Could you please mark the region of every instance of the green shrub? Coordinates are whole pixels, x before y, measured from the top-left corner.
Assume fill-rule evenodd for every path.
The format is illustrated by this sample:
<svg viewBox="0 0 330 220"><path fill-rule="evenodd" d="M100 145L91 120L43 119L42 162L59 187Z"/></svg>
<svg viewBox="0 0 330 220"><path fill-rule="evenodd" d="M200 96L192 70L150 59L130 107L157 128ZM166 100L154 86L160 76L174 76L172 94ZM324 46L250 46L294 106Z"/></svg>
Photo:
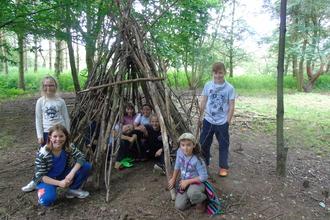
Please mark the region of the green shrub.
<svg viewBox="0 0 330 220"><path fill-rule="evenodd" d="M9 68L9 74L4 74L0 73L0 89L1 93L0 98L8 97L15 97L22 94L25 94L26 92L22 90L18 90L18 75L17 68ZM37 73L34 73L32 70L24 74L24 78L25 88L27 92L33 92L40 91L40 83L42 79L46 76L51 76L55 77L53 71L48 69L39 69ZM66 70L60 74L59 78L57 79L59 84L59 91L75 91L72 76L70 70ZM78 78L82 89L85 84L86 77L79 75Z"/></svg>

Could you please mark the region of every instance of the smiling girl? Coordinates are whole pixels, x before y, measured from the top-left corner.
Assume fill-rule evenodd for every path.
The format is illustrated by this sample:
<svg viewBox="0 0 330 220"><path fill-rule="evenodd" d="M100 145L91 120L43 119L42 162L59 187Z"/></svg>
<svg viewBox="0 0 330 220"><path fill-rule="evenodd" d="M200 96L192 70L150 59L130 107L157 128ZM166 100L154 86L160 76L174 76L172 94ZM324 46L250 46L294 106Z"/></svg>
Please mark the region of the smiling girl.
<svg viewBox="0 0 330 220"><path fill-rule="evenodd" d="M80 189L81 185L86 181L89 175L91 168L90 164L85 161L83 153L76 148L73 144L70 144L70 135L64 125L56 124L50 128L47 143L44 147L41 148L35 161L36 169L33 181L38 187L38 203L46 207L53 205L56 200L56 191L57 187L68 188L66 195L67 198L72 198L76 197L80 198L84 198L88 196L89 192ZM70 166L71 162L75 162L73 166Z"/></svg>
<svg viewBox="0 0 330 220"><path fill-rule="evenodd" d="M52 126L56 124L63 124L70 133L70 121L65 101L61 98L57 96L58 85L57 81L54 77L50 76L45 76L42 80L40 84L40 89L42 96L37 100L35 110L35 122L37 134L37 141L41 147L45 145L47 140L49 129ZM30 183L23 187L21 191L28 192L38 189L38 188L32 180Z"/></svg>

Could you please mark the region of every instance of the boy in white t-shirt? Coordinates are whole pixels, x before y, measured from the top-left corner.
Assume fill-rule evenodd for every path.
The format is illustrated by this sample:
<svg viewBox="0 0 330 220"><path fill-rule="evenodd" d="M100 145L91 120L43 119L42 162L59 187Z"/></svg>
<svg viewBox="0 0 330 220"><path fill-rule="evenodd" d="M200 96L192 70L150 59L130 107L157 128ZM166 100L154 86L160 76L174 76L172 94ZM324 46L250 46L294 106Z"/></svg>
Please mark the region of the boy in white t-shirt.
<svg viewBox="0 0 330 220"><path fill-rule="evenodd" d="M227 171L229 167L228 162L229 140L229 125L234 114L235 100L235 91L233 86L227 82L224 78L226 74L225 66L222 62L218 62L213 65L212 70L213 80L205 84L202 94L202 100L200 104L200 108L201 112L199 121L202 125L202 130L200 138L200 142L206 161L208 167L210 164L210 149L213 139L213 135L215 134L219 144L219 164L220 170L219 175L223 177L227 176ZM204 110L205 112L205 118L204 115Z"/></svg>

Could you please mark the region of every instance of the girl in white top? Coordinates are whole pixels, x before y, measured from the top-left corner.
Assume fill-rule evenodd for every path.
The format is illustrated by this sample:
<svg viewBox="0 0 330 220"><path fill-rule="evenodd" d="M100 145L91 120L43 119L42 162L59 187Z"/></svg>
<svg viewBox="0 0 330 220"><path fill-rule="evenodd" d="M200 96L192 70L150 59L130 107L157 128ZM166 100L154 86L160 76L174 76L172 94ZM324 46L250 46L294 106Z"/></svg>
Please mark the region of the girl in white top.
<svg viewBox="0 0 330 220"><path fill-rule="evenodd" d="M41 80L40 88L42 95L37 101L35 111L36 129L37 133L38 143L42 146L46 145L48 136L49 128L56 124L62 124L70 133L70 122L68 113L65 101L56 94L58 86L57 80L51 76L46 76ZM32 180L28 185L22 187L22 191L28 192L39 188L35 184Z"/></svg>
<svg viewBox="0 0 330 220"><path fill-rule="evenodd" d="M58 84L55 78L51 76L48 76L43 78L41 82L41 86L42 96L37 101L35 111L36 127L38 143L44 146L47 140L49 128L56 124L63 124L70 133L70 122L68 113L65 101L61 98L57 96L56 91L57 93Z"/></svg>
<svg viewBox="0 0 330 220"><path fill-rule="evenodd" d="M145 127L144 126L144 125L149 124L150 120L150 116L152 112L153 107L149 104L147 103L142 106L142 113L138 114L138 115L135 120L133 124L136 131L137 130L141 130L141 132L144 132L140 129Z"/></svg>

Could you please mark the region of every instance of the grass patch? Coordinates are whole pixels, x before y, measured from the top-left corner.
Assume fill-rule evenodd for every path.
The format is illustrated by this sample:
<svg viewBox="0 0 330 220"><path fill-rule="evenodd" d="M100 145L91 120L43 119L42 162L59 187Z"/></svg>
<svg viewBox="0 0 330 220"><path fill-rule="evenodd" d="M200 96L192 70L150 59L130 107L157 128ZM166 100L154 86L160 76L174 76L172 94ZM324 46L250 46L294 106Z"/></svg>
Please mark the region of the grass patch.
<svg viewBox="0 0 330 220"><path fill-rule="evenodd" d="M27 94L33 92L40 92L40 83L42 79L46 76L52 76L56 78L52 70L44 69L39 69L37 73L30 71L24 74L25 91L21 89L17 89L18 87L18 73L16 68L10 68L9 74L0 73L0 99L7 98L13 98ZM69 70L67 70L59 74L61 75L57 78L59 85L58 91L69 91L71 92L75 90L71 73ZM87 78L83 75L79 75L78 78L81 87L82 89L85 84Z"/></svg>
<svg viewBox="0 0 330 220"><path fill-rule="evenodd" d="M330 117L329 119L330 111L328 105L330 103L330 99L329 95L317 93L292 93L284 95L284 134L285 146L291 148L296 148L315 151L318 155L327 155L330 151ZM276 120L277 104L276 95L263 95L250 96L246 95L239 95L236 101L236 107L235 114L250 115L249 123L252 128L261 131L271 134L276 138Z"/></svg>

